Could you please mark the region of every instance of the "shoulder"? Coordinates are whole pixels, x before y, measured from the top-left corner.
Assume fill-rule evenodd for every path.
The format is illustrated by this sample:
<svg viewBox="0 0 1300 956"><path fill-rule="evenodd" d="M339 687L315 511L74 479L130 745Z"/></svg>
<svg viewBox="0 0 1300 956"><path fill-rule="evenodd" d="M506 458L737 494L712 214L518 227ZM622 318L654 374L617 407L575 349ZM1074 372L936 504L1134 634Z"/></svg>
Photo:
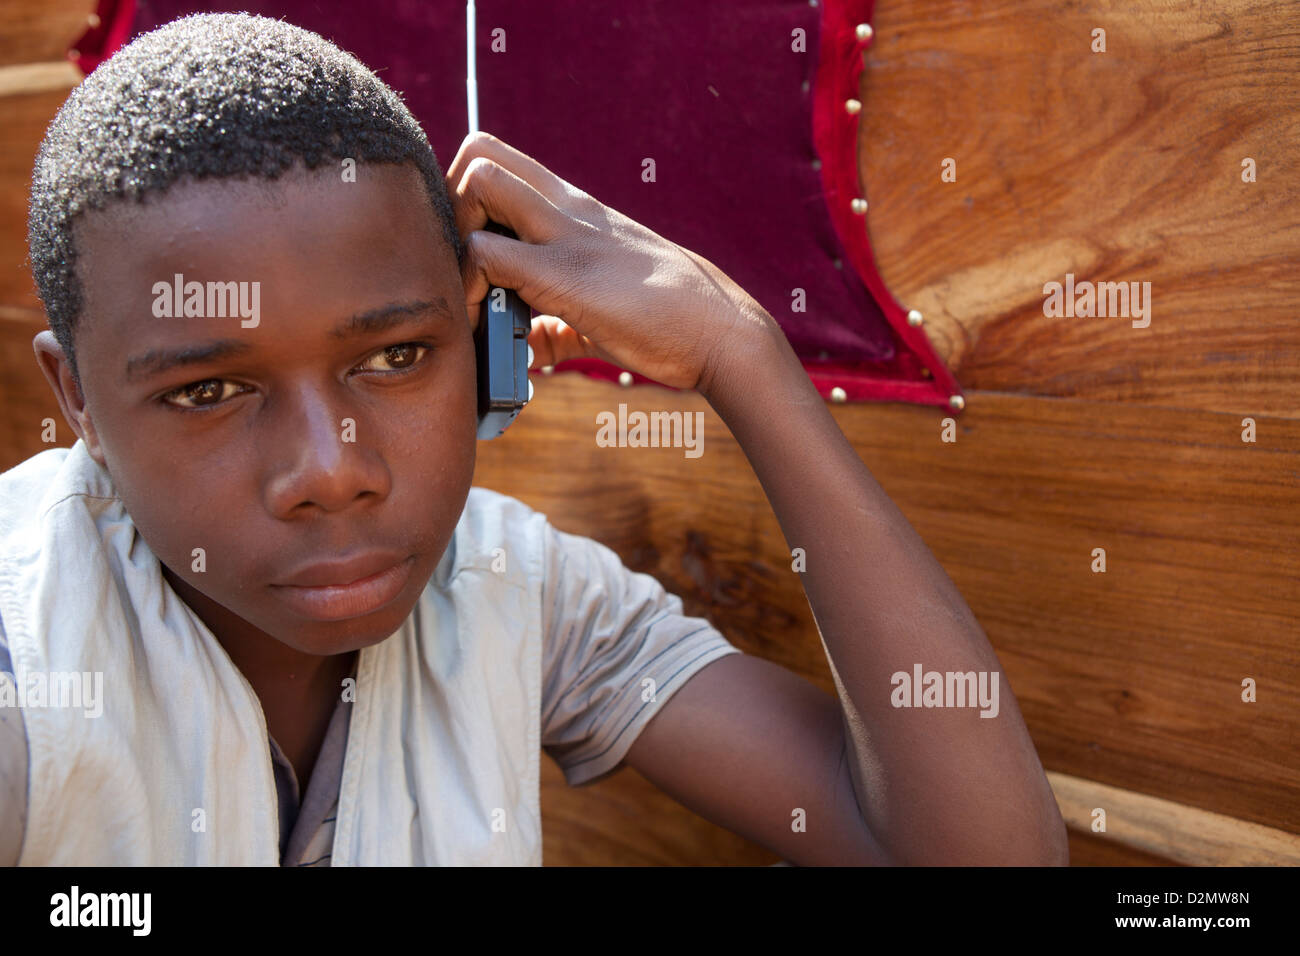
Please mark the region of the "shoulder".
<svg viewBox="0 0 1300 956"><path fill-rule="evenodd" d="M55 482L55 477L63 467L71 449L59 447L47 450L31 457L0 474L0 535L12 528L31 520L34 513L44 510L39 507Z"/></svg>
<svg viewBox="0 0 1300 956"><path fill-rule="evenodd" d="M33 455L7 470L0 473L0 486L12 486L24 484L31 484L43 477L47 479L61 468L72 449L65 447L54 447Z"/></svg>
<svg viewBox="0 0 1300 956"><path fill-rule="evenodd" d="M80 438L71 448L53 448L33 456L0 474L0 557L9 556L20 562L32 563L47 538L63 542L76 527L89 531L92 537L111 528L116 532L131 521L107 471L90 457Z"/></svg>
<svg viewBox="0 0 1300 956"><path fill-rule="evenodd" d="M482 487L471 487L461 516L454 534L448 572L451 578L468 569L493 572L522 587L542 574L545 555L547 516L514 497Z"/></svg>
<svg viewBox="0 0 1300 956"><path fill-rule="evenodd" d="M473 486L469 490L463 516L473 528L497 528L510 521L528 520L536 517L545 520L545 515L529 506L521 500L497 491L483 487Z"/></svg>

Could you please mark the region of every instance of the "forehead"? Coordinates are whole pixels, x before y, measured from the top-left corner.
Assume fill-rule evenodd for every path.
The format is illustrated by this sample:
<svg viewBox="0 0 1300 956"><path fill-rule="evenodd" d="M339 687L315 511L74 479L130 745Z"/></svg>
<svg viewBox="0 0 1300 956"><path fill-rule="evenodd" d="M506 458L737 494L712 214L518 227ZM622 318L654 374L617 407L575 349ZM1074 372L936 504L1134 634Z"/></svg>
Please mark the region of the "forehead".
<svg viewBox="0 0 1300 956"><path fill-rule="evenodd" d="M431 209L420 172L411 164L356 164L355 182L343 177L341 164L328 162L312 171L297 167L274 179L182 179L161 193L147 194L143 202L119 201L79 217L73 230L85 314L97 318L139 314L141 303L151 303L153 282L171 280L176 272L199 281L260 280L266 297L289 291L302 296L305 286L337 294L344 285L376 286L409 280L411 270L443 272L454 256Z"/></svg>

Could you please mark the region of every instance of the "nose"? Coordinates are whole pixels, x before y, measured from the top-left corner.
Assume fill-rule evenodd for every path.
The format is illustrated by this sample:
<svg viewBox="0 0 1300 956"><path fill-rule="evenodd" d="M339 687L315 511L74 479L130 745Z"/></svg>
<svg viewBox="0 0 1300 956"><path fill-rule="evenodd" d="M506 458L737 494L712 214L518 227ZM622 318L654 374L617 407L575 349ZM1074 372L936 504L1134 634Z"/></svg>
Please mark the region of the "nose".
<svg viewBox="0 0 1300 956"><path fill-rule="evenodd" d="M352 507L367 507L386 499L391 490L391 473L382 459L359 409L333 397L325 388L301 388L290 395L285 394L265 433L268 446L262 460L275 463L265 486L266 506L272 515L286 520L311 511L334 513Z"/></svg>

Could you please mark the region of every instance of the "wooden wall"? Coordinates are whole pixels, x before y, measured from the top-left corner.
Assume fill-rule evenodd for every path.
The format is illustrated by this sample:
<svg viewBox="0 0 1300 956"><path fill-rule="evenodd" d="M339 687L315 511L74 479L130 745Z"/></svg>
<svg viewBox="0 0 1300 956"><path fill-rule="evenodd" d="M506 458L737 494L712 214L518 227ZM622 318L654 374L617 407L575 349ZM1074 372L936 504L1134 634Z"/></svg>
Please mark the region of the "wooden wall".
<svg viewBox="0 0 1300 956"><path fill-rule="evenodd" d="M926 329L968 392L955 443L940 441L942 411L901 405L831 406L839 425L956 581L996 647L1069 824L1074 864L1131 865L1300 862L1300 397L1300 176L1300 7L1283 0L1056 4L1050 0L881 0L863 78L860 165L881 272L901 302L924 312ZM699 396L557 376L536 377L536 399L502 440L480 444L476 480L546 511L557 526L609 543L633 569L651 572L746 651L772 659L834 693L815 627L776 522L739 447ZM0 30L0 404L0 469L41 450L39 420L59 415L29 348L43 321L24 263L26 185L41 132L74 80L54 57L81 31L77 19L33 3L6 6ZM629 769L593 786L568 789L555 766L542 761L546 863L767 864L776 856L684 810ZM684 469L679 450L606 449L595 446L595 413L618 405L704 411L707 454ZM1125 319L1045 318L1042 286L1070 272L1082 280L1151 282L1151 326L1137 330ZM1106 548L1107 573L1092 573L1092 550ZM1106 833L1089 829L1095 807L1107 810ZM1242 679L1257 681L1257 702L1241 701ZM943 159L956 160L957 182L940 181ZM1257 442L1240 440L1245 416L1255 419ZM1256 183L1241 181L1245 157L1256 161ZM1106 52L1091 52L1095 28L1106 30Z"/></svg>

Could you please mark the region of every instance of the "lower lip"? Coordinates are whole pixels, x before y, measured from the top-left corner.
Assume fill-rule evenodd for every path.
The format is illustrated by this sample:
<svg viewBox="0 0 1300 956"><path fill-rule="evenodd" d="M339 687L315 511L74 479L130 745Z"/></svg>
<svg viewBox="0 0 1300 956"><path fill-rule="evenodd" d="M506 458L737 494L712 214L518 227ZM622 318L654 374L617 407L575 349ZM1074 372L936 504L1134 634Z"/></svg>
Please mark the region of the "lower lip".
<svg viewBox="0 0 1300 956"><path fill-rule="evenodd" d="M399 595L409 580L414 558L409 558L387 570L347 585L322 587L308 587L281 585L273 586L281 598L299 613L307 617L323 621L343 620L370 613L381 608Z"/></svg>

